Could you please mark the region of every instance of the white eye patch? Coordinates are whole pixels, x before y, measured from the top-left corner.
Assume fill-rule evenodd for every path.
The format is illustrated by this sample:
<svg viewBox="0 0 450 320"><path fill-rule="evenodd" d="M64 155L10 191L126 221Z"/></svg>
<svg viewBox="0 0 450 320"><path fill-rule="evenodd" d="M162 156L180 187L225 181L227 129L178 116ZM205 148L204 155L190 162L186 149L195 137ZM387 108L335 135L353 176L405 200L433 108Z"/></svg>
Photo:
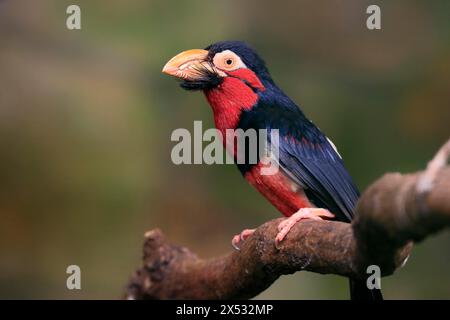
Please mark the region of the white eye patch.
<svg viewBox="0 0 450 320"><path fill-rule="evenodd" d="M214 55L213 62L214 66L219 69L225 71L233 71L242 68L247 68L247 67L243 62L240 57L230 50L225 50L221 52Z"/></svg>

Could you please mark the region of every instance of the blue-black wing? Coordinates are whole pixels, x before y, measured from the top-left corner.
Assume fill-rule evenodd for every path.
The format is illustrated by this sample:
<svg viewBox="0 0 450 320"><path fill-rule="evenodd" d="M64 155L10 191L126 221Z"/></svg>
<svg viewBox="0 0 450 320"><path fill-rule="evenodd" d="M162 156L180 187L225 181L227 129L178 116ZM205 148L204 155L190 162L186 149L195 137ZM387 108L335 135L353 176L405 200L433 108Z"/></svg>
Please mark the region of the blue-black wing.
<svg viewBox="0 0 450 320"><path fill-rule="evenodd" d="M354 208L359 197L358 191L344 165L342 160L331 144L326 138L322 141L314 143L309 142L305 139L299 141L296 139L286 139L286 136L280 136L279 155L279 163L281 168L290 178L303 187L308 199L318 207L326 208L335 214L337 219L343 221L352 221Z"/></svg>
<svg viewBox="0 0 450 320"><path fill-rule="evenodd" d="M303 188L309 200L318 207L325 208L336 215L336 219L342 221L350 221L353 217L354 208L359 197L359 193L334 146L320 130L310 121L304 115L296 106L289 108L282 106L259 103L256 107L242 115L239 127L243 128L268 129L279 129L278 157L280 167L292 180Z"/></svg>

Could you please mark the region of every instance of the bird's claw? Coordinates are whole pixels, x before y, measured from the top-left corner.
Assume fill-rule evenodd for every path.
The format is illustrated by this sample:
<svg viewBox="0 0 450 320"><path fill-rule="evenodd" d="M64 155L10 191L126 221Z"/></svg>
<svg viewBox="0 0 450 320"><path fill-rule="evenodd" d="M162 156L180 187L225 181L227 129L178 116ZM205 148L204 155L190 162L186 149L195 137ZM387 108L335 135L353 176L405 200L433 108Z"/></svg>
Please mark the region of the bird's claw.
<svg viewBox="0 0 450 320"><path fill-rule="evenodd" d="M254 233L255 229L245 229L239 234L235 235L232 239L231 244L234 249L238 251L240 251L240 246L239 244L246 240L248 238Z"/></svg>
<svg viewBox="0 0 450 320"><path fill-rule="evenodd" d="M323 218L333 218L336 216L324 208L301 208L295 213L291 216L283 220L278 226L278 233L275 238L275 244L277 248L280 243L286 236L294 225L301 220L307 219L318 220L323 220Z"/></svg>
<svg viewBox="0 0 450 320"><path fill-rule="evenodd" d="M240 235L235 235L232 239L231 244L232 246L236 251L240 251L240 247L238 245L240 241Z"/></svg>

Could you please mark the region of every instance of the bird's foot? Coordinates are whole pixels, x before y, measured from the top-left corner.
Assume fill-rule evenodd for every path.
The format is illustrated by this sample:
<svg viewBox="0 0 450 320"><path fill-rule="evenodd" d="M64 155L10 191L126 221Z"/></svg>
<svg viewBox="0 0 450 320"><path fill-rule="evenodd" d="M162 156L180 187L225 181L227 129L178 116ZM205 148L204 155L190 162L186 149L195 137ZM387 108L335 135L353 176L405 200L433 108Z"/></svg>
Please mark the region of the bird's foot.
<svg viewBox="0 0 450 320"><path fill-rule="evenodd" d="M324 220L321 218L333 218L335 215L325 209L321 208L301 208L295 213L281 222L278 226L278 233L275 239L275 244L278 245L285 237L289 232L294 225L301 220L307 219L318 220Z"/></svg>
<svg viewBox="0 0 450 320"><path fill-rule="evenodd" d="M253 234L256 229L245 229L239 234L235 235L232 239L231 243L233 247L233 248L239 251L240 249L240 244Z"/></svg>

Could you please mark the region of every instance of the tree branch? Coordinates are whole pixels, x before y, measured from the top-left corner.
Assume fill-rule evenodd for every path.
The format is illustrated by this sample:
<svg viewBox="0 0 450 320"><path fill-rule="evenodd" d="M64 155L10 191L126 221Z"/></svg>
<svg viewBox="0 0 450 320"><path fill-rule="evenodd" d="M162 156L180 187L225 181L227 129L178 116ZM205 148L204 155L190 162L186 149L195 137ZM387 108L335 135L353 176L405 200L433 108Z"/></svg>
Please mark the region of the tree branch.
<svg viewBox="0 0 450 320"><path fill-rule="evenodd" d="M412 242L422 240L427 236L450 226L450 167L445 167L450 154L450 140L437 154L424 172L402 175L398 173L386 174L370 186L361 196L356 209L356 219L350 224L332 221L304 221L295 225L283 242L276 248L274 241L280 219L272 220L260 226L252 236L245 241L240 251L235 251L221 257L205 260L199 258L188 249L167 243L161 231L157 229L147 232L145 236L143 265L131 278L127 288L126 299L241 299L252 298L270 286L279 276L305 270L323 274L335 274L353 278L366 278L366 267L373 264L379 265L383 276L391 275L407 258L412 248Z"/></svg>

